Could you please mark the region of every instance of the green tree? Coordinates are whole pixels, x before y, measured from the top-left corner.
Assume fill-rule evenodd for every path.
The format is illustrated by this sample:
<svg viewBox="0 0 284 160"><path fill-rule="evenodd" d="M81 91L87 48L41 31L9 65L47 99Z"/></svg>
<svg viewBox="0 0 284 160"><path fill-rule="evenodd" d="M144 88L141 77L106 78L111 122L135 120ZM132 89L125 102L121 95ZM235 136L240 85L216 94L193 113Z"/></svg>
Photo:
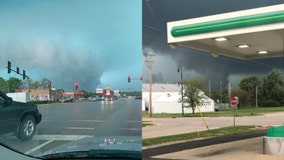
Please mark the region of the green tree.
<svg viewBox="0 0 284 160"><path fill-rule="evenodd" d="M278 69L272 69L270 73L264 78L262 89L262 97L264 98L264 102L262 103L265 103L265 101L274 101L280 104L280 105L284 105L284 77L283 72L282 72Z"/></svg>
<svg viewBox="0 0 284 160"><path fill-rule="evenodd" d="M204 88L204 79L200 78L193 78L184 82L184 90L185 88L184 97L185 95L184 102L184 107L187 107L192 108L192 112L194 115L195 111L197 104L198 106L202 104L205 97L204 92L202 91Z"/></svg>
<svg viewBox="0 0 284 160"><path fill-rule="evenodd" d="M248 105L255 105L255 102L256 94L260 95L258 94L260 93L256 93L256 90L260 90L261 85L261 81L260 81L259 77L255 76L253 76L246 78L242 79L239 85L240 88L248 93L249 103Z"/></svg>
<svg viewBox="0 0 284 160"><path fill-rule="evenodd" d="M18 89L20 89L23 83L22 82L20 79L14 77L10 77L12 78L9 78L9 80L7 80L9 91L10 92L14 92Z"/></svg>
<svg viewBox="0 0 284 160"><path fill-rule="evenodd" d="M48 81L50 81L46 78L44 78L40 81L39 86L39 88L44 89L48 89Z"/></svg>
<svg viewBox="0 0 284 160"><path fill-rule="evenodd" d="M38 89L40 86L40 82L38 81L34 81L30 79L30 89Z"/></svg>
<svg viewBox="0 0 284 160"><path fill-rule="evenodd" d="M6 80L5 82L5 78L4 80L1 76L0 79L0 90L5 93L9 92L8 91L8 86Z"/></svg>

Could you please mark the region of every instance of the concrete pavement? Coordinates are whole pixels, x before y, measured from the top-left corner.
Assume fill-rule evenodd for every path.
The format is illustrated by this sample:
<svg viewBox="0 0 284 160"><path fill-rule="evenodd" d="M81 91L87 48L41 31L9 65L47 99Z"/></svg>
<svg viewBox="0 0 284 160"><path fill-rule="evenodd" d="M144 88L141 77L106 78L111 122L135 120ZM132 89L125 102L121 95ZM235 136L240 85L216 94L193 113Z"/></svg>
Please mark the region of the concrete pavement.
<svg viewBox="0 0 284 160"><path fill-rule="evenodd" d="M228 160L244 160L246 159L251 160L255 159L256 160L283 160L284 158L283 156L269 155L264 155L263 152L262 137L256 137L258 138L254 138L226 143L225 143L213 145L201 147L192 149L179 151L177 152L159 155L151 157L153 159L161 159L165 160L168 159L191 160L221 160L219 159Z"/></svg>
<svg viewBox="0 0 284 160"><path fill-rule="evenodd" d="M150 121L154 123L154 125L143 127L143 131L142 135L143 139L150 138L172 135L194 132L198 131L207 130L206 126L200 117L196 117L192 118L188 117L189 118L143 118L143 121ZM278 112L276 113L271 113L259 116L236 117L235 121L235 125L250 125L271 126L275 126L284 125L284 112ZM205 120L208 125L209 129L211 129L229 126L233 126L234 124L233 117L205 117Z"/></svg>

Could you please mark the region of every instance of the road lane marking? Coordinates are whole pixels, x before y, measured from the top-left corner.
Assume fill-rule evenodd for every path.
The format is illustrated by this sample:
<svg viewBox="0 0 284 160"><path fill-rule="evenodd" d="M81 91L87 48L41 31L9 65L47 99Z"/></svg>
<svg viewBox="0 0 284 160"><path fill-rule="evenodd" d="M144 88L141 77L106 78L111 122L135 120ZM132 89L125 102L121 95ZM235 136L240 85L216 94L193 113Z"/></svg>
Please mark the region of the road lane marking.
<svg viewBox="0 0 284 160"><path fill-rule="evenodd" d="M94 130L95 128L81 127L66 127L66 129L75 130Z"/></svg>
<svg viewBox="0 0 284 160"><path fill-rule="evenodd" d="M53 142L56 141L60 140L60 141L64 140L65 141L73 141L78 140L84 138L92 137L94 136L80 135L35 135L32 139L32 140L36 140L40 141L41 140L45 140L48 142L45 142L38 146L29 150L26 152L25 153L25 154L30 155L36 151Z"/></svg>
<svg viewBox="0 0 284 160"><path fill-rule="evenodd" d="M87 122L100 123L105 122L102 120L68 120L71 122Z"/></svg>
<svg viewBox="0 0 284 160"><path fill-rule="evenodd" d="M124 121L127 123L142 123L142 121Z"/></svg>
<svg viewBox="0 0 284 160"><path fill-rule="evenodd" d="M143 129L139 128L122 128L122 130L126 130L139 131Z"/></svg>
<svg viewBox="0 0 284 160"><path fill-rule="evenodd" d="M23 154L27 154L28 155L36 151L45 146L54 141L55 140L50 140L46 142L41 144L42 145L36 146L38 147L33 148Z"/></svg>
<svg viewBox="0 0 284 160"><path fill-rule="evenodd" d="M71 141L78 140L84 138L91 137L93 136L83 135L35 135L32 140L53 140L57 141L55 140Z"/></svg>

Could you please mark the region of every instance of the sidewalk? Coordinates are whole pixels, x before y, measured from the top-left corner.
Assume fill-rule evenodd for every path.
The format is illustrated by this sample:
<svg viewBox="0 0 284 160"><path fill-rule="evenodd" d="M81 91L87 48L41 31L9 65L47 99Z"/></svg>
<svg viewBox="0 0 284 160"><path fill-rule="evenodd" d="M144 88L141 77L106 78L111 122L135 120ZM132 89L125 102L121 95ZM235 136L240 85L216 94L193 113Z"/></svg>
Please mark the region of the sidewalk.
<svg viewBox="0 0 284 160"><path fill-rule="evenodd" d="M150 121L154 123L154 125L143 127L142 136L143 139L150 138L172 135L187 133L205 130L207 130L206 126L200 117L195 117L193 118L188 117L184 118L143 118L142 121ZM235 125L250 125L271 126L275 126L284 125L284 121L283 116L284 116L284 112L279 112L277 113L271 113L260 116L238 117L236 117L235 121ZM234 124L233 117L205 117L205 120L210 130L211 129L220 128L220 127L233 126Z"/></svg>
<svg viewBox="0 0 284 160"><path fill-rule="evenodd" d="M221 159L240 160L248 159L267 160L277 160L284 159L284 156L266 155L263 154L263 137L256 137L258 138L253 138L231 142L224 143L213 145L208 145L192 149L188 146L183 147L178 151L170 153L165 152L165 153L146 158L147 159L159 160L160 159L185 159L208 160L217 160ZM206 126L203 122L201 118L143 118L143 121L152 121L154 125L143 127L142 135L143 139L150 138L187 133L204 130L208 130ZM235 125L252 125L271 126L275 126L284 125L284 112L280 112L276 113L271 113L260 116L240 117L236 117ZM233 126L233 117L216 117L212 118L206 117L205 119L208 125L209 129L211 129L228 126ZM154 152L159 148L169 148L175 147L175 143L170 143L156 146L148 147L144 147L143 150L146 149ZM189 143L193 146L192 142Z"/></svg>

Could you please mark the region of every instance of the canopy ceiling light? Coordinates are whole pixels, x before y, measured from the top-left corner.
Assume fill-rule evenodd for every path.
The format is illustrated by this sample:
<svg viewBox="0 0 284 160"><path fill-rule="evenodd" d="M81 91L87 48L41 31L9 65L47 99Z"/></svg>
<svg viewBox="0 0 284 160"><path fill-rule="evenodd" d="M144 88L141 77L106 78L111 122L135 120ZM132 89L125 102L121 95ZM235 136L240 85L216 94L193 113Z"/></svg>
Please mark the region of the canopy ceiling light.
<svg viewBox="0 0 284 160"><path fill-rule="evenodd" d="M258 54L268 54L269 52L265 50L261 50L263 51L257 51Z"/></svg>
<svg viewBox="0 0 284 160"><path fill-rule="evenodd" d="M242 44L244 45L237 45L238 48L249 48L250 46L246 44Z"/></svg>
<svg viewBox="0 0 284 160"><path fill-rule="evenodd" d="M214 40L220 42L229 40L225 37L217 37L219 38L214 38Z"/></svg>

